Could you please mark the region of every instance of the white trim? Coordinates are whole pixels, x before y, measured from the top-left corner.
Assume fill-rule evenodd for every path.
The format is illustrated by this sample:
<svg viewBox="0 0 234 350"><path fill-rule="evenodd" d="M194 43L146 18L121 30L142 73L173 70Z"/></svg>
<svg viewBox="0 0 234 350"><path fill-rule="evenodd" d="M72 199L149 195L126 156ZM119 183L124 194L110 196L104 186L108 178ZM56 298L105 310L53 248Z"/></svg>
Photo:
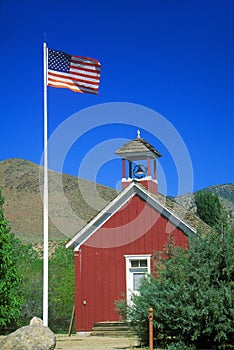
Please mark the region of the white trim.
<svg viewBox="0 0 234 350"><path fill-rule="evenodd" d="M122 182L132 182L133 179L131 178L122 178Z"/></svg>
<svg viewBox="0 0 234 350"><path fill-rule="evenodd" d="M153 179L152 176L147 176L140 179L134 178L122 178L122 182L129 182L129 183L133 181L133 180L138 182L145 181L149 180L157 184L158 184L158 180L157 179Z"/></svg>
<svg viewBox="0 0 234 350"><path fill-rule="evenodd" d="M131 271L131 261L136 260L147 260L147 272L142 270L145 275L147 275L151 273L151 259L152 255L150 254L142 254L137 255L124 255L125 259L126 269L126 299L128 303L131 303L131 299L133 294L137 294L137 291L134 291L133 288L133 281L134 273L135 272ZM140 272L140 268L139 271L137 272Z"/></svg>
<svg viewBox="0 0 234 350"><path fill-rule="evenodd" d="M163 214L167 219L185 232L185 228L186 228L196 234L196 230L190 225L184 221L176 214L158 201L155 197L154 195L149 192L142 186L138 187L140 186L136 184L136 188L137 186L141 191L144 196L142 196L148 204L152 206L157 210Z"/></svg>
<svg viewBox="0 0 234 350"><path fill-rule="evenodd" d="M101 227L104 223L110 219L110 217L114 215L121 207L125 205L127 201L135 195L134 191L133 190L131 194L131 191L134 186L134 183L132 183L124 189L115 199L111 202L96 216L86 225L66 244L66 248L70 248L72 245L76 243L75 251L79 250L80 245L82 244Z"/></svg>
<svg viewBox="0 0 234 350"><path fill-rule="evenodd" d="M151 258L152 256L152 254L138 254L136 255L124 255L124 258L129 259L133 259L131 260L137 259L141 259L141 260L145 258Z"/></svg>
<svg viewBox="0 0 234 350"><path fill-rule="evenodd" d="M148 150L144 150L146 151L137 152L139 151L133 152L128 152L120 153L116 152L117 155L121 157L125 157L122 159L127 160L133 161L140 160L144 160L148 159L148 156L151 159L157 159L162 156L159 154L153 153L155 152Z"/></svg>
<svg viewBox="0 0 234 350"><path fill-rule="evenodd" d="M74 245L75 246L74 250L77 251L81 245L85 243L88 238L89 238L124 205L135 195L137 194L156 210L168 219L172 223L176 226L180 228L184 233L191 234L195 234L196 232L195 228L194 228L183 220L176 214L171 210L158 201L156 197L148 191L137 181L132 180L132 182L111 202L95 217L86 225L66 244L66 248L70 248Z"/></svg>

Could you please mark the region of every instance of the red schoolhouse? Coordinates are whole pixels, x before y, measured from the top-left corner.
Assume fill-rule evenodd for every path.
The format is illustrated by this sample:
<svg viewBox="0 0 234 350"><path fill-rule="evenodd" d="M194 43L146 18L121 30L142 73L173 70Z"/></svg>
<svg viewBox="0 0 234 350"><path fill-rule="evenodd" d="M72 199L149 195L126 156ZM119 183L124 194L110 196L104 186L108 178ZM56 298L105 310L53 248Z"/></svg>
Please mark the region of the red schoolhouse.
<svg viewBox="0 0 234 350"><path fill-rule="evenodd" d="M172 236L175 244L186 248L187 236L197 232L190 222L176 214L173 209L169 208L164 196L158 194L158 187L156 167L157 158L162 156L156 149L142 138L138 131L138 137L124 145L115 153L122 158L122 190L113 201L108 204L104 209L85 226L67 243L67 248L74 248L75 278L75 327L77 332L90 332L96 322L109 321L119 321L119 316L115 310L115 301L126 295L127 302L131 300L132 293L137 293L140 282L143 277L151 272L151 258L155 251L162 251L170 236Z"/></svg>

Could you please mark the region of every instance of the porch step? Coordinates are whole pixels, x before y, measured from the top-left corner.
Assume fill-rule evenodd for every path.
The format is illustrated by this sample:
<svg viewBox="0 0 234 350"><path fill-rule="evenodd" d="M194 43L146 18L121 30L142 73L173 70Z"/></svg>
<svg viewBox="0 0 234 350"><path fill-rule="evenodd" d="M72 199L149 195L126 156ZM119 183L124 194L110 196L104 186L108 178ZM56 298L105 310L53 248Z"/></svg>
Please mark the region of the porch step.
<svg viewBox="0 0 234 350"><path fill-rule="evenodd" d="M117 321L118 322L101 322L95 323L91 333L91 336L99 336L120 337L131 337L135 335L131 327L127 324L126 323Z"/></svg>

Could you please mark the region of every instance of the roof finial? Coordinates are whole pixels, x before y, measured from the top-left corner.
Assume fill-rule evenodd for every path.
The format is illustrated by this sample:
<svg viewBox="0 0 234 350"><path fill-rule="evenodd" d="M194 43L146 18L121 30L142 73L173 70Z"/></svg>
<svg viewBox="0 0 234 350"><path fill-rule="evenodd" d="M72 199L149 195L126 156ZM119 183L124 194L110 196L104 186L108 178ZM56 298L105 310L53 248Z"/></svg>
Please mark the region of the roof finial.
<svg viewBox="0 0 234 350"><path fill-rule="evenodd" d="M140 130L138 128L137 133L137 138L140 139L141 138L140 135Z"/></svg>

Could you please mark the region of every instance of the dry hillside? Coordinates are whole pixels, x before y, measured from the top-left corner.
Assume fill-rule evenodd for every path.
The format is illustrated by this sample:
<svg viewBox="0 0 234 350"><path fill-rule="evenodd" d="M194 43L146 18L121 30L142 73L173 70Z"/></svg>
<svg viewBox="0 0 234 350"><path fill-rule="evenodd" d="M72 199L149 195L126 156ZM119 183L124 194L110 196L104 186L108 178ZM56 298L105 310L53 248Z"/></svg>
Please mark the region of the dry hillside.
<svg viewBox="0 0 234 350"><path fill-rule="evenodd" d="M22 240L28 242L39 242L43 240L43 206L40 180L43 175L43 169L38 165L26 160L20 159L9 159L4 161L0 162L0 186L5 199L4 210L5 216L9 221L13 233ZM49 171L49 213L52 218L49 223L49 240L53 241L64 239L71 237L88 221L99 211L117 195L114 189L99 185L87 180L82 179L72 176L58 173L53 171ZM65 227L62 234L60 227Z"/></svg>

